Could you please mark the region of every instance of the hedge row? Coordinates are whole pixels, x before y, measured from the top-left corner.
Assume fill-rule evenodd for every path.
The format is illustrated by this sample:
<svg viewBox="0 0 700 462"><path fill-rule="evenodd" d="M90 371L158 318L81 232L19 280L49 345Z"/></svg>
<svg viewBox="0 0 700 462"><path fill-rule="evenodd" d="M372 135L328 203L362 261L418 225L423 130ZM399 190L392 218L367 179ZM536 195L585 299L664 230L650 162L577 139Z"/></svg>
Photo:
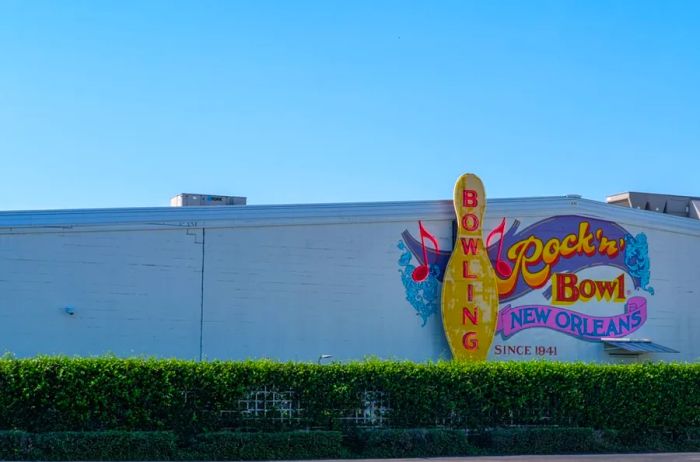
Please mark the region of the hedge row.
<svg viewBox="0 0 700 462"><path fill-rule="evenodd" d="M322 459L343 458L349 454L342 444L343 438L340 432L324 431L296 432L251 433L219 432L198 436L190 447L180 452L181 458L193 460L281 460L304 459Z"/></svg>
<svg viewBox="0 0 700 462"><path fill-rule="evenodd" d="M694 438L688 433L682 438L672 438L667 435L658 435L652 439L636 440L632 445L617 432L598 432L588 428L552 428L513 428L497 429L469 435L464 431L444 429L393 429L355 430L345 435L338 432L323 431L259 433L220 432L196 436L188 445L178 445L174 432L57 432L34 434L18 431L0 431L0 459L5 460L281 460L333 458L395 458L486 455L597 453L640 451L700 451L700 432L696 430Z"/></svg>
<svg viewBox="0 0 700 462"><path fill-rule="evenodd" d="M176 435L172 432L130 432L118 431L96 432L54 432L34 434L20 431L2 431L0 435L0 459L6 460L276 460L330 458L338 458L348 454L342 444L341 432L322 432L237 433L231 432L214 433L199 436L185 446L178 446Z"/></svg>
<svg viewBox="0 0 700 462"><path fill-rule="evenodd" d="M33 434L21 431L1 431L0 436L0 459L5 460L170 460L177 454L176 437L172 432L121 432L117 431L99 432L52 432Z"/></svg>
<svg viewBox="0 0 700 462"><path fill-rule="evenodd" d="M459 456L475 455L480 453L479 449L468 440L467 433L463 430L439 429L353 429L346 436L344 442L349 454L364 458L405 458Z"/></svg>
<svg viewBox="0 0 700 462"><path fill-rule="evenodd" d="M561 427L526 427L524 428L500 428L485 432L472 440L480 450L489 454L506 455L529 454L602 453L627 452L659 452L696 451L700 450L700 440L697 429L693 428L682 431L677 434L667 433L638 433L614 430L601 431L580 427L571 428Z"/></svg>
<svg viewBox="0 0 700 462"><path fill-rule="evenodd" d="M625 432L668 432L679 434L689 427L700 427L700 364L660 364L604 365L536 362L476 363L445 362L430 364L372 361L358 363L322 365L263 361L235 362L192 362L188 361L102 358L84 359L41 357L32 359L0 359L0 428L33 432L107 430L152 431L175 431L180 439L191 439L194 435L226 429L286 430L299 429L339 430L349 426L378 424L399 428L441 427L472 430L517 425L551 425L619 430Z"/></svg>

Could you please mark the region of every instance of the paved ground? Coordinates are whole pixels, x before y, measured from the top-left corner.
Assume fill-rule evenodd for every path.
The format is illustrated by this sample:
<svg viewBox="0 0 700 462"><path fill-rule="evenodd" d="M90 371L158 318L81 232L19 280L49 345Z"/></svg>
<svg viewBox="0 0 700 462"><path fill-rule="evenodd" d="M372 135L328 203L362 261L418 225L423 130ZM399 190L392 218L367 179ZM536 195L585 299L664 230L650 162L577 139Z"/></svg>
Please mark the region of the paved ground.
<svg viewBox="0 0 700 462"><path fill-rule="evenodd" d="M527 456L506 456L439 458L407 459L374 459L354 460L351 462L462 462L484 462L488 461L523 462L543 461L548 462L589 462L593 461L608 462L687 462L696 461L700 462L700 453L654 453L652 454L640 454L580 455L542 456L543 455ZM348 461L314 461L317 462L350 462Z"/></svg>
<svg viewBox="0 0 700 462"><path fill-rule="evenodd" d="M306 461L278 461L281 462L493 462L497 461L512 462L531 462L535 461L554 462L589 462L593 461L610 462L700 462L700 453L652 453L648 454L574 455L565 455L545 456L541 455L525 456L508 456L433 458L380 459L337 459Z"/></svg>

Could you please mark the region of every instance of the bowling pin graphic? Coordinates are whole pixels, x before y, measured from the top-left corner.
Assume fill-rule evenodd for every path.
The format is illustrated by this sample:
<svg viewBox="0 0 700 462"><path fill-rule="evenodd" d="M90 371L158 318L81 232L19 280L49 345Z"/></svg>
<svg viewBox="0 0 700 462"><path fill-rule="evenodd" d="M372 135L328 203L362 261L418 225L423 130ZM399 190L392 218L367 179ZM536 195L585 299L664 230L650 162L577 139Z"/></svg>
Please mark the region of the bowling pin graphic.
<svg viewBox="0 0 700 462"><path fill-rule="evenodd" d="M458 230L454 249L445 270L442 289L442 315L444 330L455 360L485 360L492 342L497 325L498 300L497 280L486 250L482 235L482 225L485 212L486 200L483 184L477 176L472 174L464 174L457 180L454 191L454 206L457 218Z"/></svg>

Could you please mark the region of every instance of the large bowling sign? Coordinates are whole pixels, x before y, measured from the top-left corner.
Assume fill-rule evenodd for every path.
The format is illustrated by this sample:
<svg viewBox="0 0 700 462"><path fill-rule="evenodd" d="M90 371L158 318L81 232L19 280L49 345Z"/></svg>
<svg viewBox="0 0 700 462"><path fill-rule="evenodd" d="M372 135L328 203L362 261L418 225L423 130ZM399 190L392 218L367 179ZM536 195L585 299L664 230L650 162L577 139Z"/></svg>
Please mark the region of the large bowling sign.
<svg viewBox="0 0 700 462"><path fill-rule="evenodd" d="M498 293L496 277L487 253L482 236L482 225L486 204L484 189L481 180L473 174L464 174L457 180L454 190L454 206L457 218L457 233L454 248L443 273L441 305L444 330L454 358L472 360L482 360L486 359L496 328L498 305Z"/></svg>
<svg viewBox="0 0 700 462"><path fill-rule="evenodd" d="M633 235L617 223L590 217L563 215L544 218L521 229L519 220L500 218L484 239L483 228L486 199L482 183L475 175L465 174L456 182L454 194L457 230L452 250L440 250L437 240L423 223L419 223L420 240L415 239L406 229L398 246L403 251L399 262L407 299L421 317L425 326L429 318L441 311L445 336L455 359L481 360L513 351L523 355L558 356L556 344L510 347L508 342L521 332L542 329L553 331L551 335L565 335L582 341L599 342L603 339L625 337L642 327L647 319L647 296L655 293L650 284L650 266L646 234ZM414 257L419 263L418 268L411 264ZM499 340L492 348L494 338Z"/></svg>

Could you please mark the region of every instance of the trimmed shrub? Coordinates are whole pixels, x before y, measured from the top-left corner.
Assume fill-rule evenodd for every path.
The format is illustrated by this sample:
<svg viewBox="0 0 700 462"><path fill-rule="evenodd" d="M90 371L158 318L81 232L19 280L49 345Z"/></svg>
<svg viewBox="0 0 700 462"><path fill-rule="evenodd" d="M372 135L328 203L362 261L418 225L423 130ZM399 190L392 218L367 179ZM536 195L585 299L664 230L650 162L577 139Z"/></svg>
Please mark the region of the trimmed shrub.
<svg viewBox="0 0 700 462"><path fill-rule="evenodd" d="M645 363L625 365L608 365L536 362L484 363L443 362L428 364L382 361L323 365L264 361L206 362L143 359L38 357L31 359L0 359L0 427L34 432L116 430L142 431L175 431L181 444L190 444L196 435L230 429L289 431L297 429L337 430L349 425L368 425L376 422L362 420L368 409L382 409L382 421L394 428L415 428L440 427L476 430L509 426L537 426L586 427L636 433L652 432L682 435L689 427L700 427L700 364ZM368 393L385 398L381 407L368 402ZM269 402L258 407L260 396L270 396Z"/></svg>
<svg viewBox="0 0 700 462"><path fill-rule="evenodd" d="M6 460L170 460L176 453L175 435L170 432L123 432L117 431L95 432L53 432L36 434L14 431L0 432L0 458Z"/></svg>
<svg viewBox="0 0 700 462"><path fill-rule="evenodd" d="M700 434L697 427L692 427L683 432L678 433L669 431L663 432L656 431L638 432L634 432L626 430L614 430L608 429L601 431L602 438L605 451L612 452L663 452L686 451L700 451Z"/></svg>
<svg viewBox="0 0 700 462"><path fill-rule="evenodd" d="M267 433L221 432L197 435L190 444L177 447L175 434L168 432L54 432L35 434L19 431L0 431L0 459L5 460L283 460L306 459L433 457L481 455L617 452L690 451L700 450L700 443L694 439L697 429L692 429L681 437L674 437L669 433L664 434L632 435L632 439L623 431L595 431L585 428L534 427L530 428L501 428L470 434L473 445L469 442L464 431L441 429L355 429L344 436L339 432L317 431L302 431Z"/></svg>
<svg viewBox="0 0 700 462"><path fill-rule="evenodd" d="M346 436L346 444L355 456L365 458L395 458L418 457L458 456L474 455L477 451L469 444L465 431L444 429L365 429L352 432Z"/></svg>
<svg viewBox="0 0 700 462"><path fill-rule="evenodd" d="M22 460L28 458L32 450L31 434L22 431L14 430L8 431L0 431L0 460Z"/></svg>
<svg viewBox="0 0 700 462"><path fill-rule="evenodd" d="M530 428L500 428L489 432L490 442L488 449L492 452L498 454L556 454L598 452L603 448L602 442L593 429L587 428L538 427Z"/></svg>
<svg viewBox="0 0 700 462"><path fill-rule="evenodd" d="M306 432L300 431L294 432L260 433L220 432L202 435L197 438L192 448L188 450L186 458L200 460L277 460L339 458L343 457L346 453L342 445L342 436L341 432L321 431Z"/></svg>
<svg viewBox="0 0 700 462"><path fill-rule="evenodd" d="M686 429L685 430L685 435L684 435L686 440L692 442L697 442L700 446L700 427L691 427Z"/></svg>

